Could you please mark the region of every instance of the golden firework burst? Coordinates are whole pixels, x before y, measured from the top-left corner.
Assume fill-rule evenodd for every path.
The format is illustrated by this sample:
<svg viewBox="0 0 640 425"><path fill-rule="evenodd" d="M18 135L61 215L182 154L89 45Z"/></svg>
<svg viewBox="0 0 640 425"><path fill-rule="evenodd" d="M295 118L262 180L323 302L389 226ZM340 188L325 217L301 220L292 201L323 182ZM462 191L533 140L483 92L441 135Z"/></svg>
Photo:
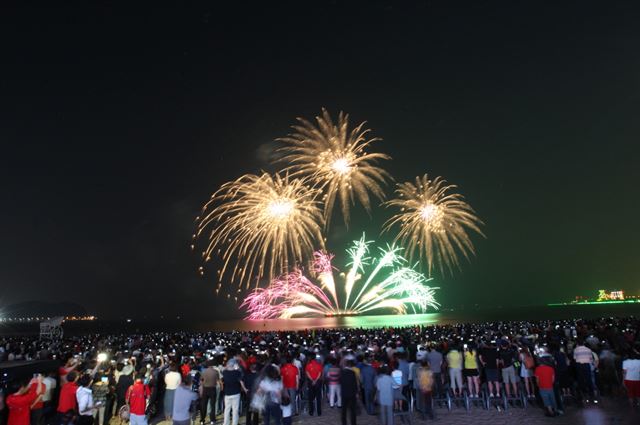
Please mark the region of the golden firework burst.
<svg viewBox="0 0 640 425"><path fill-rule="evenodd" d="M461 194L450 192L457 187L449 184L439 176L432 180L426 175L415 178L415 184L408 182L398 184L396 191L397 198L386 202L385 205L399 208L400 212L389 219L384 226L384 231L388 231L398 224L400 228L395 240L403 245L410 259L424 259L427 263L429 276L435 264L442 272L446 268L451 271L459 266L458 253L469 259L469 254L476 254L468 233L469 229L484 236L479 226L483 224Z"/></svg>
<svg viewBox="0 0 640 425"><path fill-rule="evenodd" d="M202 255L205 262L217 254L224 264L218 273L220 281L229 273L231 282L248 285L252 279L257 280L264 276L271 278L286 271L297 262L312 258L314 248L324 245L321 230L323 225L322 212L317 198L319 190L311 187L303 180L264 173L260 175L245 175L234 181L224 184L203 207L202 215L197 218L196 240L206 234L208 241Z"/></svg>
<svg viewBox="0 0 640 425"><path fill-rule="evenodd" d="M323 193L325 223L329 224L334 205L338 197L345 224L349 223L350 206L358 200L369 213L371 209L371 195L383 202L385 196L381 186L391 177L386 171L376 165L377 161L391 159L384 153L368 153L364 150L380 138L369 138L368 134L370 130L364 128L364 122L350 130L348 113L339 112L337 124L333 122L329 113L323 108L321 115L316 117L316 124L298 117L299 124L292 126L294 132L286 137L278 139L286 145L278 150L286 155L277 161L286 164L286 170L297 176L303 176L311 181L314 187L321 189Z"/></svg>

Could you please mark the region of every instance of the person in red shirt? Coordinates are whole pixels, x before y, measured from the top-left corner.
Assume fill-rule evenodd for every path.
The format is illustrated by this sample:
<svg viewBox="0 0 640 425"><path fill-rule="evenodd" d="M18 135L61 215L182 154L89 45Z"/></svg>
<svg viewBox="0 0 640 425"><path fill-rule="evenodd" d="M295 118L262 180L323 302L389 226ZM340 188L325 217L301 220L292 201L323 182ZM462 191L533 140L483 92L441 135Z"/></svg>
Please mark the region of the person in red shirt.
<svg viewBox="0 0 640 425"><path fill-rule="evenodd" d="M555 379L555 372L553 367L543 362L535 369L535 376L537 380L540 395L545 407L547 416L555 416L557 407L553 388Z"/></svg>
<svg viewBox="0 0 640 425"><path fill-rule="evenodd" d="M299 386L299 371L297 367L293 364L293 360L290 354L286 357L286 362L281 368L281 373L283 385L284 390L287 392L291 401L293 410L292 414L298 414L296 401L297 399L297 393Z"/></svg>
<svg viewBox="0 0 640 425"><path fill-rule="evenodd" d="M130 411L130 425L147 425L146 412L146 402L150 395L150 390L148 386L144 384L144 373L139 373L136 377L134 384L128 388L126 395L126 400L129 405Z"/></svg>
<svg viewBox="0 0 640 425"><path fill-rule="evenodd" d="M307 364L305 368L305 373L308 380L309 392L309 413L312 417L314 414L314 403L317 409L318 416L321 416L322 394L322 366L316 358L312 358Z"/></svg>
<svg viewBox="0 0 640 425"><path fill-rule="evenodd" d="M35 392L37 396L30 408L30 416L31 420L30 421L31 425L41 425L43 422L43 413L44 403L42 399L46 390L46 385L43 380L44 378L41 374L31 380L29 386L29 390Z"/></svg>
<svg viewBox="0 0 640 425"><path fill-rule="evenodd" d="M64 366L59 367L58 371L60 379L60 386L64 385L67 381L67 377L68 373L74 370L75 370L78 365L77 359L72 357L70 358L69 358Z"/></svg>
<svg viewBox="0 0 640 425"><path fill-rule="evenodd" d="M191 368L188 362L184 362L181 366L181 374L183 379L188 375L191 369Z"/></svg>
<svg viewBox="0 0 640 425"><path fill-rule="evenodd" d="M57 409L60 421L63 416L70 411L77 412L77 401L76 394L78 387L76 382L77 378L77 373L74 371L72 371L67 374L67 382L61 387L58 406Z"/></svg>
<svg viewBox="0 0 640 425"><path fill-rule="evenodd" d="M38 394L43 392L42 376L40 374L37 378L36 386L32 388L28 382L23 382L17 391L6 398L6 405L9 410L9 415L7 425L30 425L30 407L39 396Z"/></svg>

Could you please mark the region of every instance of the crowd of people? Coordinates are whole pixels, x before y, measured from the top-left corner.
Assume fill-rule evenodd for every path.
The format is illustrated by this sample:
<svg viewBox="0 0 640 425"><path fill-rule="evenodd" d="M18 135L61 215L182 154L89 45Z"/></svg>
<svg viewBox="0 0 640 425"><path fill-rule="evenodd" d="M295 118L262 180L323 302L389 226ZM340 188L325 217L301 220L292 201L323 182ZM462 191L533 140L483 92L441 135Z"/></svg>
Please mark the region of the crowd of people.
<svg viewBox="0 0 640 425"><path fill-rule="evenodd" d="M381 425L393 425L395 415L404 421L412 406L426 418L433 418L433 402L447 396L489 400L500 398L537 398L548 416L562 415L566 396L584 403L597 403L600 397L626 395L633 407L640 401L640 357L639 320L633 317L613 318L590 320L512 322L363 329L319 329L273 332L150 333L135 335L83 335L52 342L32 337L0 337L0 363L21 360L60 360L59 370L35 375L29 379L6 383L0 396L0 408L9 425L107 424L115 417L135 425L169 419L176 425L198 421L203 425L221 419L224 425L237 425L241 416L246 416L247 425L291 424L293 416L322 414L327 407L341 409L342 424L355 425L359 414L378 415Z"/></svg>

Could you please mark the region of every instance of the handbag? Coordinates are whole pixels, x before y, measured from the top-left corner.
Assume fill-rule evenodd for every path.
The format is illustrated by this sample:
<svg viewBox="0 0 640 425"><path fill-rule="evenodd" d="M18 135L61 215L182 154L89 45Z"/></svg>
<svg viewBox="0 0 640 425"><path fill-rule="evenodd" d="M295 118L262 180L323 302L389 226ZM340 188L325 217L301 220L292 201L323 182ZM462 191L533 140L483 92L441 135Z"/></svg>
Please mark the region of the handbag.
<svg viewBox="0 0 640 425"><path fill-rule="evenodd" d="M130 419L130 410L128 405L123 405L118 412L118 416L121 420L122 421L128 422Z"/></svg>
<svg viewBox="0 0 640 425"><path fill-rule="evenodd" d="M262 392L256 392L252 397L250 406L253 411L261 412L264 411L266 404L266 394Z"/></svg>

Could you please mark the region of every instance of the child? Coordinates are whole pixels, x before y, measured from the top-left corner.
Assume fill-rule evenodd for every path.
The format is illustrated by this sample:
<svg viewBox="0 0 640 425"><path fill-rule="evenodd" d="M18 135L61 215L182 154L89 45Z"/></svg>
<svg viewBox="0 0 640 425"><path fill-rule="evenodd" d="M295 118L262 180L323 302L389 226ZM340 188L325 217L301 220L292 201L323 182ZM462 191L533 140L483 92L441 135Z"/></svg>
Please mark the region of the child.
<svg viewBox="0 0 640 425"><path fill-rule="evenodd" d="M282 425L292 425L292 401L287 393L283 392L282 397L281 403L282 417Z"/></svg>
<svg viewBox="0 0 640 425"><path fill-rule="evenodd" d="M391 374L391 377L393 381L392 389L393 388L395 410L402 411L402 403L404 400L402 393L402 371L397 368L397 365L396 368Z"/></svg>

